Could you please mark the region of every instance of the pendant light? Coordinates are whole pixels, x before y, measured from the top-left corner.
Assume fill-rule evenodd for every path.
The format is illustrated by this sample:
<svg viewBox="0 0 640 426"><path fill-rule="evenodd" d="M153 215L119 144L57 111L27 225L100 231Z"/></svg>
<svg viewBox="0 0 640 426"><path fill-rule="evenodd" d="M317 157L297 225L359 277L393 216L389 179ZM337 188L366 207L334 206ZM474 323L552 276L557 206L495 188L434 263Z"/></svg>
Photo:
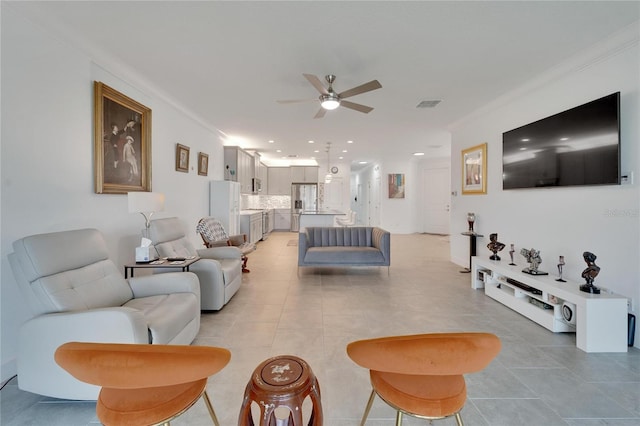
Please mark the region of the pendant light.
<svg viewBox="0 0 640 426"><path fill-rule="evenodd" d="M330 171L330 152L331 142L327 142L327 150L326 148L327 154L327 173L325 177L325 184L327 184L331 183L332 179L332 175Z"/></svg>

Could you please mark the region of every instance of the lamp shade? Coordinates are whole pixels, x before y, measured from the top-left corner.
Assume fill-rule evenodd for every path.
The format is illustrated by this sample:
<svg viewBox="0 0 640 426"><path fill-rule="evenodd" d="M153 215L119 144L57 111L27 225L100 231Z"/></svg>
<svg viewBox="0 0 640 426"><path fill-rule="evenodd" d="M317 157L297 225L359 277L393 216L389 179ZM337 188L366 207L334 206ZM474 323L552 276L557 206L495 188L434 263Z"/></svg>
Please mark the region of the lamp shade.
<svg viewBox="0 0 640 426"><path fill-rule="evenodd" d="M161 193L147 192L128 192L128 211L131 213L146 213L164 211L165 195Z"/></svg>
<svg viewBox="0 0 640 426"><path fill-rule="evenodd" d="M340 104L340 99L337 95L333 93L328 93L330 94L322 95L320 97L322 109L323 108L327 110L333 110L337 108Z"/></svg>

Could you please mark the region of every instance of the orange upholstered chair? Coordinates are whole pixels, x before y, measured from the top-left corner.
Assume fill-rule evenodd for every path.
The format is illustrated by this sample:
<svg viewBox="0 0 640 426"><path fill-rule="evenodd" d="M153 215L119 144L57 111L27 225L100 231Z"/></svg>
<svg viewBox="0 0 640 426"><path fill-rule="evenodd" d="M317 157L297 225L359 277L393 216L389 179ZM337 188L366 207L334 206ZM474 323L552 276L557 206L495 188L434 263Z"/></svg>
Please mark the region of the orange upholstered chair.
<svg viewBox="0 0 640 426"><path fill-rule="evenodd" d="M441 333L386 337L352 342L347 347L348 356L357 364L370 370L370 378L373 389L360 425L365 423L376 394L389 405L397 410L396 425L401 426L403 413L416 417L433 420L455 415L458 425L463 425L460 413L466 400L466 386L463 374L480 371L485 368L500 351L501 343L497 336L487 333Z"/></svg>
<svg viewBox="0 0 640 426"><path fill-rule="evenodd" d="M231 356L228 349L200 346L121 344L87 343L71 342L62 345L56 350L55 359L58 364L79 380L102 387L97 401L96 410L97 416L104 425L147 425L166 424L190 408L200 397L204 399L214 424L218 426L218 421L206 391L207 378L223 369L229 362Z"/></svg>

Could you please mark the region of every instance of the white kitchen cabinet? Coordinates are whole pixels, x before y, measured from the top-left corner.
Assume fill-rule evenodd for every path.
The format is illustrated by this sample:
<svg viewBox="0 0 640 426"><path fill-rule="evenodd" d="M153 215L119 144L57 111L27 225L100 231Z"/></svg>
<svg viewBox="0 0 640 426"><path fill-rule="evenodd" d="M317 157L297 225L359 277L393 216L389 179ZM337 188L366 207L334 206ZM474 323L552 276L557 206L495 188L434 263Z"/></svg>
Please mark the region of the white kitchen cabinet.
<svg viewBox="0 0 640 426"><path fill-rule="evenodd" d="M291 166L291 183L318 183L318 166Z"/></svg>
<svg viewBox="0 0 640 426"><path fill-rule="evenodd" d="M257 211L254 213L250 213L248 214L244 213L240 215L240 233L247 235L247 240L251 243L256 243L262 239L263 232L262 231L262 211Z"/></svg>
<svg viewBox="0 0 640 426"><path fill-rule="evenodd" d="M268 167L268 188L267 195L291 195L291 181L290 167Z"/></svg>
<svg viewBox="0 0 640 426"><path fill-rule="evenodd" d="M255 176L255 168L254 159L252 155L237 146L224 146L225 180L234 181L240 183L240 189L241 193L246 194L252 193L252 180Z"/></svg>
<svg viewBox="0 0 640 426"><path fill-rule="evenodd" d="M291 227L291 209L275 209L274 214L274 230L279 231L289 231Z"/></svg>
<svg viewBox="0 0 640 426"><path fill-rule="evenodd" d="M209 215L219 220L226 231L228 235L235 235L239 234L240 224L239 225L240 202L240 185L238 182L226 181L210 181L210 200Z"/></svg>

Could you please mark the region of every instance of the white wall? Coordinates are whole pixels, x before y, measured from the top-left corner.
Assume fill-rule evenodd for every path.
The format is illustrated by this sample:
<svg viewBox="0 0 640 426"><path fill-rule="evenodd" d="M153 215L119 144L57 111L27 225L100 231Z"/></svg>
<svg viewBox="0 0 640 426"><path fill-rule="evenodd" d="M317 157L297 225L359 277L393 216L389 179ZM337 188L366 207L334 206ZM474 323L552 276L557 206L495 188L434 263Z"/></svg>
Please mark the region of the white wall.
<svg viewBox="0 0 640 426"><path fill-rule="evenodd" d="M466 212L476 212L476 231L486 236L478 241L478 253L485 254L489 234L497 231L500 242L516 244L516 253L523 247L540 249L543 261L540 269L557 274L558 255L565 255L564 277L581 283L581 272L586 266L582 258L583 251L591 251L598 256L596 263L602 268L594 283L634 299L636 314L640 300L640 274L638 254L640 250L640 188L638 180L640 162L638 120L640 116L639 101L639 63L638 32L636 27L584 52L517 92L496 102L477 115L458 125L452 132L452 190L461 193L461 161L455 161L461 150L484 142L488 142L488 187L486 195L460 195L453 197L451 217L451 257L453 262L466 266L468 260L469 240L460 234L467 229ZM502 191L502 133L528 123L617 91L621 91L622 172L633 171L636 177L634 185L569 188L554 188ZM517 254L519 265L525 260Z"/></svg>
<svg viewBox="0 0 640 426"><path fill-rule="evenodd" d="M140 215L128 213L126 195L95 194L93 188L93 80L100 80L152 109L152 189L166 194L166 208L157 217L179 216L183 221L197 247L201 244L195 233L195 224L200 217L208 214L208 180L223 178L222 144L215 129L208 129L195 118L181 111L163 96L132 76L112 70L121 68L110 62L108 70L100 59L72 46L39 25L24 19L10 8L2 7L2 109L1 168L2 172L1 199L1 381L14 375L18 327L30 316L18 290L7 260L12 242L26 235L87 227L95 227L104 233L112 258L119 264L132 260L133 249L138 243L143 220ZM186 174L175 171L175 146L177 142L191 147L190 163L195 166L198 150L209 154L209 177L198 176L195 169Z"/></svg>

